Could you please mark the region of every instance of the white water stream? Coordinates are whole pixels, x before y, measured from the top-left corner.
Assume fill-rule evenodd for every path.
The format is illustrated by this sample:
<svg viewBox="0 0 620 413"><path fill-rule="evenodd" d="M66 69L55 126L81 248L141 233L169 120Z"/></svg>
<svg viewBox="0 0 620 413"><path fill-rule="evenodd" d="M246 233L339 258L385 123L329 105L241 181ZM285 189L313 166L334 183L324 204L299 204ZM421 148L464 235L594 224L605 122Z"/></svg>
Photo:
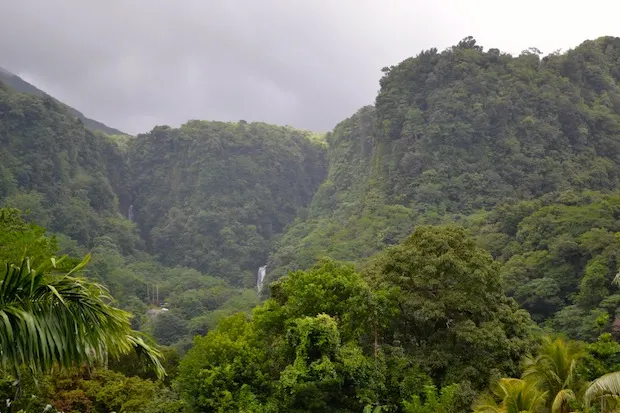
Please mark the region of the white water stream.
<svg viewBox="0 0 620 413"><path fill-rule="evenodd" d="M266 270L267 266L263 266L259 267L257 275L257 289L259 293L261 292L266 274Z"/></svg>

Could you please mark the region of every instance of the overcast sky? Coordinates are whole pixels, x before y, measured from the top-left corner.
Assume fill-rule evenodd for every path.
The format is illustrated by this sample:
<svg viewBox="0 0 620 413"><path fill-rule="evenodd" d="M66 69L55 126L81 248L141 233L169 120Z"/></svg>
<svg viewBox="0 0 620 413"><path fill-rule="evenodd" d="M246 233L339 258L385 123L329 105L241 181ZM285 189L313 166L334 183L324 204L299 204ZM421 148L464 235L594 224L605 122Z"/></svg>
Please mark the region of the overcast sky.
<svg viewBox="0 0 620 413"><path fill-rule="evenodd" d="M576 46L584 40L606 35L620 36L620 1L608 0L570 1L540 0L90 0L0 0L0 65L13 72L88 116L129 133L147 132L157 123L177 126L190 119L263 121L325 132L364 105L374 103L382 67L392 65L431 47L445 48L472 34L485 49L495 47L516 54L529 47L537 47L545 53Z"/></svg>

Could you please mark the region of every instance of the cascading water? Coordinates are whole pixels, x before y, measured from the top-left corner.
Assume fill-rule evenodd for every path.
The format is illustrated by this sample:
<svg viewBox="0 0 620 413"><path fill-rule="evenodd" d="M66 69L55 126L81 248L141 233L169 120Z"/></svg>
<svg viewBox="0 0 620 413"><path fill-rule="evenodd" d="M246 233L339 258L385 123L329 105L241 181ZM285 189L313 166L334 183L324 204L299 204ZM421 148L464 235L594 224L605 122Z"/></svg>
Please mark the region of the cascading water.
<svg viewBox="0 0 620 413"><path fill-rule="evenodd" d="M259 293L261 292L266 274L266 269L267 265L259 267L257 275L257 289Z"/></svg>
<svg viewBox="0 0 620 413"><path fill-rule="evenodd" d="M133 221L134 216L133 211L133 205L132 203L129 207L128 214L128 218L132 223Z"/></svg>

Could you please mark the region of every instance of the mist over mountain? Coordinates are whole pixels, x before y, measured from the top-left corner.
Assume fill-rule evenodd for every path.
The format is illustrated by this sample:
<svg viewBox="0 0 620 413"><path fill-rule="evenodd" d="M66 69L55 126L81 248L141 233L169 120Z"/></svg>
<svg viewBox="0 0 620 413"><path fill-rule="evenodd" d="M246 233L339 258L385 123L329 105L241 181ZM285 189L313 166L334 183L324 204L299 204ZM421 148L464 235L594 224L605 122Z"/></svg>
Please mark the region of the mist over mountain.
<svg viewBox="0 0 620 413"><path fill-rule="evenodd" d="M14 403L27 410L49 402L57 411L221 412L467 412L506 411L511 402L525 412L580 411L588 404L601 405L600 393L616 395L616 390L596 384L620 370L620 293L617 276L620 260L620 37L588 39L571 50L544 55L533 47L517 55L483 47L468 36L445 51L432 48L383 69L377 98L323 134L260 122L190 120L178 127L160 125L133 137L91 120L4 69L0 73L0 258L11 265L27 255L37 260L67 253L72 261L92 253L90 263L79 274L106 286L118 306L134 314L130 327L156 340L167 357L168 378L159 378L129 354L91 371L35 372L45 379L32 397L19 396ZM12 330L21 323L1 301ZM8 400L15 396L10 384L0 389ZM0 323L0 340L9 335L6 324ZM56 273L41 274L53 281Z"/></svg>

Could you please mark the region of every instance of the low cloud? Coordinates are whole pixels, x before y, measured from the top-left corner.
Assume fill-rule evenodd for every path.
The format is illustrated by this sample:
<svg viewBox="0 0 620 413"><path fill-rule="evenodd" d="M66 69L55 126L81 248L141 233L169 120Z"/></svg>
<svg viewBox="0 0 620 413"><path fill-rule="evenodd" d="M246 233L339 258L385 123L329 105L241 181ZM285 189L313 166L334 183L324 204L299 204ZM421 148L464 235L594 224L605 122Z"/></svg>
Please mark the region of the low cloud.
<svg viewBox="0 0 620 413"><path fill-rule="evenodd" d="M147 132L156 124L180 125L189 119L266 121L325 132L360 107L374 102L382 67L397 63L430 47L445 48L472 34L486 48L495 47L515 53L533 45L547 53L559 48L575 46L583 40L604 35L619 35L615 20L620 8L614 1L591 1L577 8L555 0L508 2L449 0L317 0L304 2L295 0L232 0L196 1L110 0L97 2L74 0L8 0L0 3L0 64L90 117L131 133Z"/></svg>

